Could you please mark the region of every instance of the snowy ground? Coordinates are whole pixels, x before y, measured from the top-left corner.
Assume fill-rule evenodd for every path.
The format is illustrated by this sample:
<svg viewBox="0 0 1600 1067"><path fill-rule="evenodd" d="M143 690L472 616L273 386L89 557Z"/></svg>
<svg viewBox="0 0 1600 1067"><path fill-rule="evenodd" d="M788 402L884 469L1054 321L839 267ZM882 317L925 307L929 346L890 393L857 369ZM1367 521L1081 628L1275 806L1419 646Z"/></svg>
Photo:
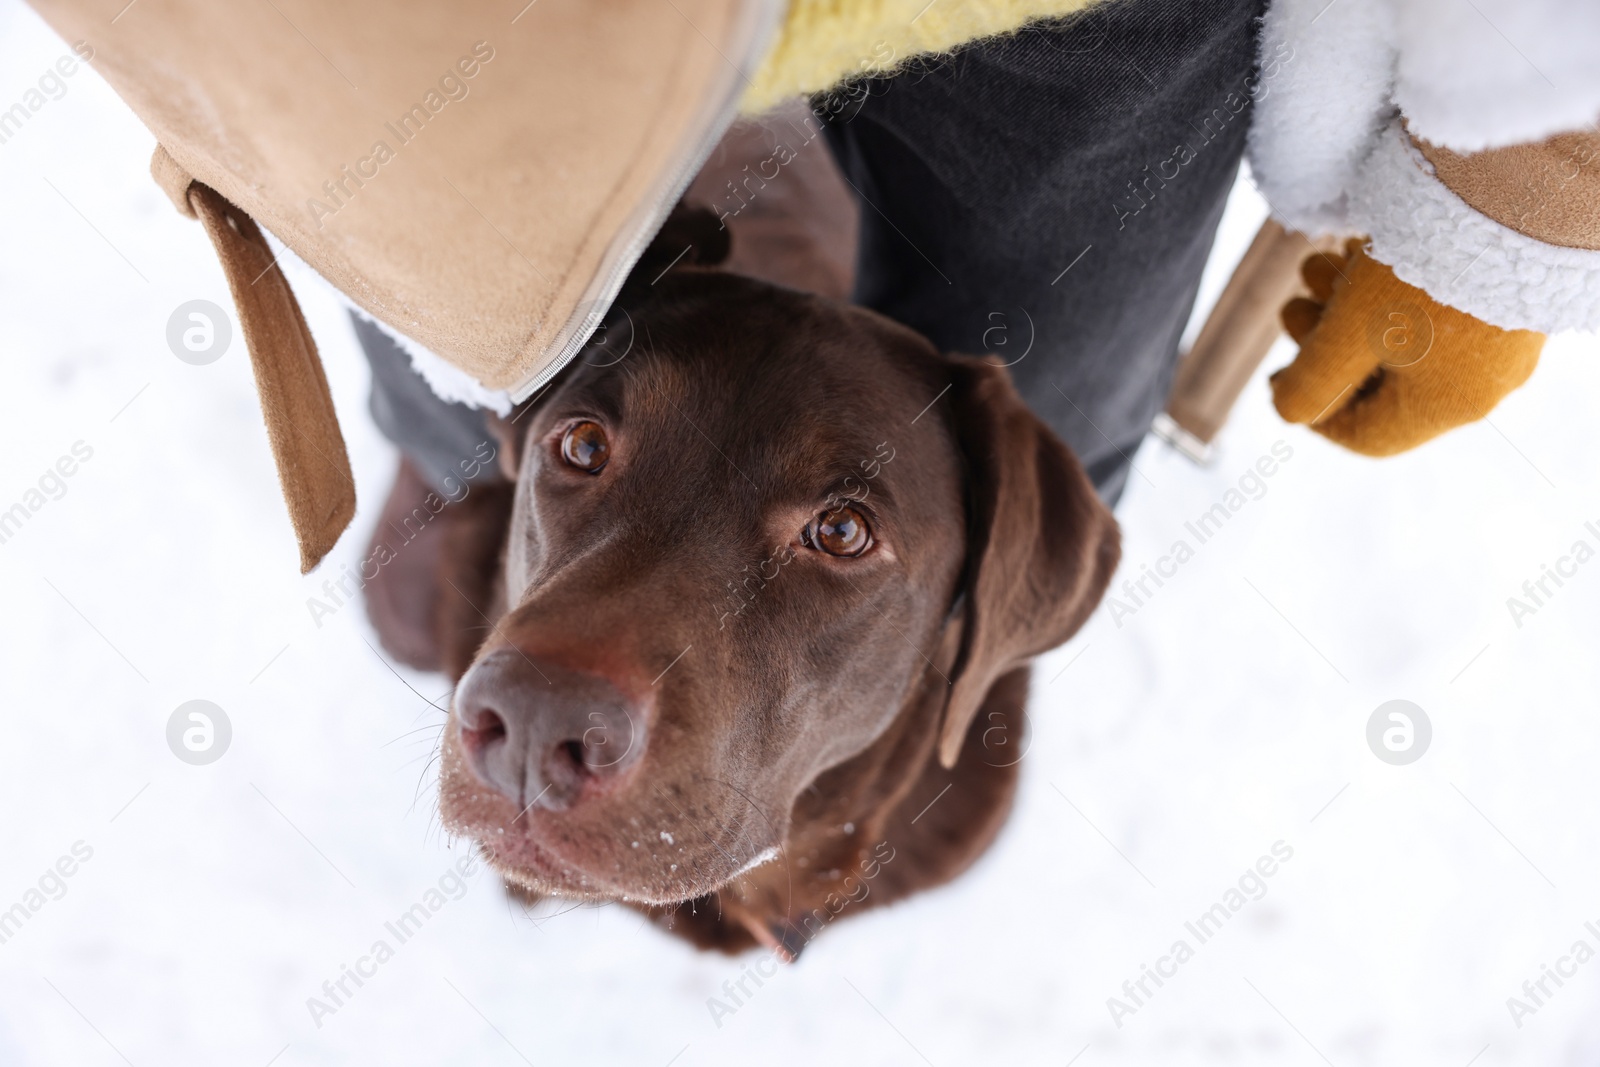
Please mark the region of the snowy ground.
<svg viewBox="0 0 1600 1067"><path fill-rule="evenodd" d="M179 363L164 343L168 314L188 299L229 300L201 228L178 216L145 174L151 139L92 72L80 72L0 149L0 350L10 387L0 397L0 510L20 500L76 443L93 454L0 553L3 625L0 910L21 902L32 916L0 946L0 1064L222 1064L892 1064L1577 1064L1600 1058L1600 964L1568 958L1576 941L1600 948L1600 882L1600 715L1595 715L1600 565L1584 567L1517 628L1505 602L1580 539L1600 546L1600 471L1593 432L1600 349L1591 338L1552 342L1532 383L1480 424L1403 458L1373 464L1278 422L1257 379L1209 470L1147 443L1123 507L1126 575L1154 562L1277 441L1293 450L1254 499L1129 617L1099 614L1080 638L1040 663L1021 805L998 847L957 886L838 925L718 1026L706 1002L751 962L695 954L618 907L527 918L479 873L319 1028L306 1004L443 877L467 849L442 840L432 815L431 745L439 715L375 659L359 605L314 625L304 605L323 577L300 578L241 342L209 367ZM348 436L364 511L324 571L356 561L394 459L364 413L365 371L341 312L325 295L303 292ZM10 106L67 50L24 7L0 2L0 106ZM1417 702L1433 722L1432 748L1409 767L1380 763L1364 739L1369 714L1395 697ZM234 731L226 756L207 767L179 762L164 736L173 709L198 697L223 707ZM1293 856L1245 888L1253 899L1204 945L1185 930L1277 844ZM1573 972L1518 1027L1506 1003L1547 965ZM1218 257L1237 256L1260 218L1260 202L1240 191ZM1171 974L1135 1003L1121 988L1147 964ZM1195 950L1181 965L1160 962L1179 938ZM430 698L446 690L442 678L409 677ZM1111 996L1138 1009L1113 1021Z"/></svg>

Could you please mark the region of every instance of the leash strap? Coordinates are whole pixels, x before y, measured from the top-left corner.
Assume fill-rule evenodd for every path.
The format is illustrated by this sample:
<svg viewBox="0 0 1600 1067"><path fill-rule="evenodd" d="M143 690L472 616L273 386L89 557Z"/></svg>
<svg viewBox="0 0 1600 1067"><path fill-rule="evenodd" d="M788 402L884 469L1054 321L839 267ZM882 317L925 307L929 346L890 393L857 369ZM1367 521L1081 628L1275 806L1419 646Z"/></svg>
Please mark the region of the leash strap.
<svg viewBox="0 0 1600 1067"><path fill-rule="evenodd" d="M194 179L159 145L151 161L152 174L181 213L200 220L213 244L226 277L248 349L270 444L301 558L301 573L311 572L334 545L353 518L356 502L352 471L322 363L298 303L264 236L251 217L210 187Z"/></svg>

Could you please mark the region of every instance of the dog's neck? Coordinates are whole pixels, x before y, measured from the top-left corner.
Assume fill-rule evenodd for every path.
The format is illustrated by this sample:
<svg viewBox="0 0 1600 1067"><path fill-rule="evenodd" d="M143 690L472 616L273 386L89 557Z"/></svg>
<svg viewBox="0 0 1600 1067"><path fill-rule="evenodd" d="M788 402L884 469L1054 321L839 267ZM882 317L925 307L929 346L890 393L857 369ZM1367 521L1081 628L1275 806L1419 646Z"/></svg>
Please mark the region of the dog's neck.
<svg viewBox="0 0 1600 1067"><path fill-rule="evenodd" d="M1027 687L1026 667L1008 674L995 684L954 768L945 769L938 760L939 729L943 717L953 646L922 678L884 734L862 752L819 776L796 802L791 825L795 827L777 860L755 869L695 905L698 930L679 930L702 944L736 950L753 942L790 961L832 920L947 881L969 865L988 846L1008 813L1017 777L1016 759L995 760L983 741L999 724L1015 748L1020 742ZM684 917L680 909L669 921L675 927Z"/></svg>
<svg viewBox="0 0 1600 1067"><path fill-rule="evenodd" d="M938 767L936 748L946 683L931 669L913 690L886 731L862 752L820 774L797 798L790 821L791 831L777 859L745 874L712 895L725 923L740 925L758 943L791 960L822 926L861 898L876 847L888 841L892 817L923 775Z"/></svg>

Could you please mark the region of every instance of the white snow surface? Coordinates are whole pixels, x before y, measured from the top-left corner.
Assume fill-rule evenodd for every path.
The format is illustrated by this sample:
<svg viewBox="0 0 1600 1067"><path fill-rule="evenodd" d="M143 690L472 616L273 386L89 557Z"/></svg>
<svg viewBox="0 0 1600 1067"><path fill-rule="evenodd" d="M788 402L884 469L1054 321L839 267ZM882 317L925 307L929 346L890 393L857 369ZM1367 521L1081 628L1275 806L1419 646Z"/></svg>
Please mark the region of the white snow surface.
<svg viewBox="0 0 1600 1067"><path fill-rule="evenodd" d="M620 906L522 912L481 872L334 1013L314 1022L307 1005L470 850L438 832L430 762L446 681L385 667L358 604L314 624L305 602L360 556L396 459L365 414L366 371L343 311L326 293L302 294L347 434L362 506L354 526L319 573L300 577L242 342L204 368L179 362L164 342L171 311L195 297L230 306L223 278L200 226L177 215L146 174L152 139L93 72L80 72L0 148L0 345L8 386L0 396L0 510L18 501L79 440L94 454L0 551L3 743L0 747L0 911L13 907L79 842L93 854L0 945L0 1065L699 1064L1411 1065L1594 1064L1600 1052L1600 962L1585 962L1517 1025L1506 1002L1600 928L1600 719L1596 698L1600 563L1587 563L1518 627L1506 602L1600 525L1600 470L1594 429L1600 350L1592 336L1553 339L1533 380L1482 422L1399 458L1371 462L1278 421L1258 374L1207 470L1147 441L1121 508L1127 577L1186 537L1196 553L1129 617L1099 612L1079 637L1038 662L1020 804L995 849L953 886L837 923L730 1015L714 1020L707 1002L761 960L698 954ZM16 0L0 1L0 109L21 98L68 48ZM1433 721L1432 748L1409 767L1380 763L1364 741L1369 714L1396 697L1417 702ZM232 722L232 745L217 763L190 767L168 751L165 724L177 705L199 697L219 704ZM1202 946L1186 929L1278 841L1294 851L1253 900ZM1205 545L1184 530L1280 440L1294 453ZM1208 302L1265 213L1258 197L1240 185L1207 280ZM1109 1000L1184 937L1195 953L1131 1014L1113 1022Z"/></svg>

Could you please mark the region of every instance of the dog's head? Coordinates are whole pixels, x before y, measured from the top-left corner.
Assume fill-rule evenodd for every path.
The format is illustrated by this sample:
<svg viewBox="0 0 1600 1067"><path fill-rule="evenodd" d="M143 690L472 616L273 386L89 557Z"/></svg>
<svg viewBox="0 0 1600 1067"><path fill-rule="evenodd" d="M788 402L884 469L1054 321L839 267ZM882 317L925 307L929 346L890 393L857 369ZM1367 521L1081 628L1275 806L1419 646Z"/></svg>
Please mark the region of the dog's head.
<svg viewBox="0 0 1600 1067"><path fill-rule="evenodd" d="M480 842L508 879L548 894L668 904L700 897L779 853L791 837L797 798L825 772L849 763L916 707L928 751L952 765L982 698L1001 674L1072 635L1098 601L1117 559L1116 526L1066 447L1022 404L1002 366L938 353L921 336L867 311L682 262L630 297L628 316L515 420L508 473L517 483L504 565L506 608L460 683L443 743L442 810L447 826Z"/></svg>

